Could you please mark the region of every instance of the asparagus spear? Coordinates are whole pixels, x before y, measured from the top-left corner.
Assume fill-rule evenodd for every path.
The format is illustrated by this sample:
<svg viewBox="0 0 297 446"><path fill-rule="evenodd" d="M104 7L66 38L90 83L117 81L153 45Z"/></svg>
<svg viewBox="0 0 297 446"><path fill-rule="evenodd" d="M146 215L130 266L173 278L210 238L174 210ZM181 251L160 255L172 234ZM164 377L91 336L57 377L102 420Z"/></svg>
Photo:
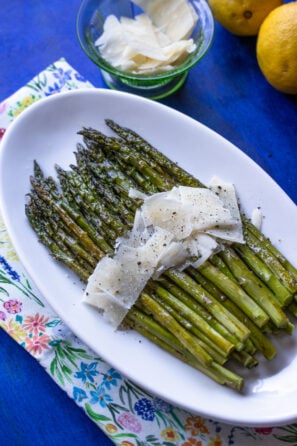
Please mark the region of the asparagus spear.
<svg viewBox="0 0 297 446"><path fill-rule="evenodd" d="M154 184L160 189L171 189L174 185L174 181L168 176L164 177L160 176L153 167L140 157L136 156L136 152L133 152L129 147L122 144L114 138L110 138L97 131L95 131L92 129L83 129L78 133L94 141L98 144L100 148L108 151L115 152L121 161L132 166L139 171L144 173L151 181Z"/></svg>
<svg viewBox="0 0 297 446"><path fill-rule="evenodd" d="M150 340L155 344L162 348L162 350L166 351L180 360L198 370L216 382L221 385L225 385L238 391L241 391L243 386L244 381L243 378L231 371L217 363L215 361L206 367L202 365L192 356L188 354L181 353L180 351L175 349L169 344L150 332L146 328L139 325L132 325L133 329L134 328L145 337Z"/></svg>
<svg viewBox="0 0 297 446"><path fill-rule="evenodd" d="M159 294L164 293L163 289L165 288L169 293L169 296L166 296L166 300L169 300L172 294L180 303L185 305L189 311L193 311L196 315L201 317L210 327L222 336L225 340L232 344L238 351L243 349L245 344L235 336L222 324L204 307L188 293L177 285L163 276L159 280L162 286L160 289L158 283L154 283L154 288L158 290ZM170 302L170 306L172 307L174 303ZM182 316L185 316L184 312Z"/></svg>
<svg viewBox="0 0 297 446"><path fill-rule="evenodd" d="M294 295L297 291L297 282L295 278L290 273L279 261L276 257L272 255L270 249L269 251L263 243L260 250L258 240L251 231L245 231L245 239L248 245L256 254L259 258L263 260L268 267L273 271L276 276L287 289Z"/></svg>
<svg viewBox="0 0 297 446"><path fill-rule="evenodd" d="M228 354L234 349L235 345L239 345L238 339L234 338L231 340L235 342L234 343L223 337L220 333L220 328L217 323L211 326L211 319L206 319L205 315L201 316L201 310L200 313L194 311L194 310L178 299L172 294L167 290L161 286L157 284L152 284L148 287L149 291L152 287L159 298L158 301L162 303L163 306L167 306L166 305L179 314L189 323L198 329L200 333L207 335L208 339L214 342L218 346L219 350L227 354ZM169 308L167 312L170 312Z"/></svg>
<svg viewBox="0 0 297 446"><path fill-rule="evenodd" d="M296 288L297 276L297 270L279 251L270 241L267 237L266 237L245 217L243 217L246 229L258 239L257 244L261 244L260 245L262 249L267 249L273 257L277 259L283 266L295 279L295 286Z"/></svg>
<svg viewBox="0 0 297 446"><path fill-rule="evenodd" d="M121 216L126 213L126 209L123 208L118 199L112 202L111 212L107 204L111 199L107 189L103 190L100 195L97 190L95 191L90 179L88 179L77 172L66 172L58 166L56 164L56 169L58 173L64 192L68 191L80 207L88 206L87 211L99 216L104 221L106 225L111 227L116 233L122 230L122 223ZM119 212L114 212L113 209L119 209Z"/></svg>
<svg viewBox="0 0 297 446"><path fill-rule="evenodd" d="M100 241L97 236L95 232L88 224L85 219L68 205L65 201L61 201L61 204L57 203L41 184L37 183L34 178L31 178L31 182L33 189L41 199L51 207L55 212L59 214L61 218L64 222L73 232L78 238L86 247L92 253L99 259L103 257L104 253L95 243L100 245Z"/></svg>
<svg viewBox="0 0 297 446"><path fill-rule="evenodd" d="M181 184L186 186L197 187L203 187L203 184L199 182L196 178L192 176L171 160L152 146L139 135L131 129L121 127L112 120L107 118L105 121L107 125L128 143L132 145L136 149L138 153L142 155L143 153L147 154L149 159L155 160L163 169L166 173L166 171L175 179L176 183Z"/></svg>
<svg viewBox="0 0 297 446"><path fill-rule="evenodd" d="M231 248L226 247L221 254L227 265L243 288L269 315L276 327L282 328L287 327L290 323L289 319L282 309L274 295L245 265Z"/></svg>
<svg viewBox="0 0 297 446"><path fill-rule="evenodd" d="M241 257L250 269L254 271L257 276L270 288L278 300L281 306L284 307L288 305L292 301L293 297L292 293L291 293L273 273L261 259L246 245L233 244L234 249Z"/></svg>
<svg viewBox="0 0 297 446"><path fill-rule="evenodd" d="M77 274L77 276L85 282L89 276L89 271L87 271L78 264L74 259L72 255L70 255L59 247L55 241L44 231L42 226L39 221L32 212L32 208L26 204L25 209L26 214L28 218L32 227L38 235L39 240L48 248L54 258L68 267Z"/></svg>
<svg viewBox="0 0 297 446"><path fill-rule="evenodd" d="M267 314L253 301L249 297L240 286L235 283L208 262L205 263L198 270L207 278L212 281L220 289L251 318L254 320L257 326L262 327L268 322L269 318ZM195 298L198 298L198 294L196 290L197 287L195 281L186 278L184 273L174 271L166 274L170 274L172 280L176 281L181 287L182 285L181 279L187 283L186 288L189 293ZM203 288L201 291L201 300L205 299L206 304L212 302L208 294L205 294ZM223 305L218 305L218 312L221 312Z"/></svg>
<svg viewBox="0 0 297 446"><path fill-rule="evenodd" d="M193 277L197 278L204 288L221 300L226 308L238 317L238 319L242 321L250 331L250 339L255 346L257 350L263 354L265 358L270 360L276 355L276 351L274 347L268 338L264 334L256 325L253 320L249 318L229 299L210 281L205 277L198 271L191 267L190 273Z"/></svg>
<svg viewBox="0 0 297 446"><path fill-rule="evenodd" d="M156 320L162 324L169 331L176 336L179 340L185 347L202 365L206 367L211 364L213 361L210 355L201 346L197 341L195 337L186 330L158 303L147 294L143 292L139 297L140 303L150 311Z"/></svg>

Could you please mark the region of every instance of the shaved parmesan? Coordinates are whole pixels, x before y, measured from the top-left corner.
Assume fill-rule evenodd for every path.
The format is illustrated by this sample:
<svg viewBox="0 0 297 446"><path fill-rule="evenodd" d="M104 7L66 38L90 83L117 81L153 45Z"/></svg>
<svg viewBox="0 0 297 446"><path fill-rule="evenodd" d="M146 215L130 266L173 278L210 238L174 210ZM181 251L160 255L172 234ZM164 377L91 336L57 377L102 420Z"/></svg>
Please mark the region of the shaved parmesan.
<svg viewBox="0 0 297 446"><path fill-rule="evenodd" d="M189 38L196 23L197 19L196 13L192 5L188 1L182 0L132 0L134 3L139 5L149 16L155 25L165 33L172 41L176 41Z"/></svg>
<svg viewBox="0 0 297 446"><path fill-rule="evenodd" d="M133 0L145 11L134 18L122 17L118 20L114 15L108 16L104 23L103 32L95 43L104 59L116 68L128 72L144 74L163 72L171 69L182 62L186 57L196 49L196 45L190 37L198 19L196 12L187 0Z"/></svg>
<svg viewBox="0 0 297 446"><path fill-rule="evenodd" d="M254 209L252 213L251 220L254 226L256 226L260 231L262 227L262 223L263 217L261 208L258 207Z"/></svg>
<svg viewBox="0 0 297 446"><path fill-rule="evenodd" d="M116 328L120 325L128 311L134 304L149 280L158 278L163 272L170 268L176 268L181 270L190 265L197 267L206 261L209 257L222 248L223 244L232 241L244 243L240 216L235 191L233 185L224 183L215 177L211 182L211 188L194 188L181 186L175 187L169 191L155 194L148 196L131 188L129 196L143 200L142 206L136 211L133 228L126 237L122 237L117 240L114 257L106 257L102 259L89 279L84 296L84 301L98 308L107 320Z"/></svg>
<svg viewBox="0 0 297 446"><path fill-rule="evenodd" d="M207 232L210 234L219 238L233 242L244 243L243 233L242 228L241 220L235 189L233 185L223 182L217 177L213 177L210 182L209 187L220 199L223 203L226 208L228 208L233 219L237 224L229 228L228 229L228 225L223 228L222 227L213 229Z"/></svg>

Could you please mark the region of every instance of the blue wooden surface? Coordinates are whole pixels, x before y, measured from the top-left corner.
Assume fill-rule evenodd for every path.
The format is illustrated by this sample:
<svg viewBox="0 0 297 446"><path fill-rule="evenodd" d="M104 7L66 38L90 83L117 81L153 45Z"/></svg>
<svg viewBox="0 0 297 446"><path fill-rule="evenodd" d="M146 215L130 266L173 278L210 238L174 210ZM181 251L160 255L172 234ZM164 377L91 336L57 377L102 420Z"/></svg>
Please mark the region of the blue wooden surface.
<svg viewBox="0 0 297 446"><path fill-rule="evenodd" d="M192 70L183 88L173 96L163 100L162 102L195 118L227 138L257 162L274 178L293 200L297 202L296 170L297 166L297 97L284 95L271 88L260 73L255 56L255 39L233 37L218 25L212 48L202 62ZM69 398L58 387L34 360L0 329L0 443L4 445L27 446L34 444L44 446L93 445L108 446L112 444ZM98 87L104 87L98 68L85 57L77 41L75 30L75 20L80 1L42 0L0 0L1 21L0 32L0 102L53 62L63 56L76 69Z"/></svg>

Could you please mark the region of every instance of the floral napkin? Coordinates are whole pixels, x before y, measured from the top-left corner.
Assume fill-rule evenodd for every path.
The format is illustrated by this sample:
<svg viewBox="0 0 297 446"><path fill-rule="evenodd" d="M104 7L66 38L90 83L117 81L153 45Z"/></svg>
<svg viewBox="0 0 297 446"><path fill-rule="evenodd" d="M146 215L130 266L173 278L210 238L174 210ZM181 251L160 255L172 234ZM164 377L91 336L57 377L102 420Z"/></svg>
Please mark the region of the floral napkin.
<svg viewBox="0 0 297 446"><path fill-rule="evenodd" d="M297 424L278 428L256 428L234 427L194 415L171 405L155 396L148 393L130 381L122 377L120 373L96 355L74 335L49 306L26 273L12 246L0 215L0 326L38 361L52 378L85 412L117 446L226 446L232 445L251 446L255 445L268 446L280 445L286 443L297 444ZM41 98L67 90L94 87L87 81L62 58L50 66L17 92L0 104L0 138L12 121L26 108Z"/></svg>

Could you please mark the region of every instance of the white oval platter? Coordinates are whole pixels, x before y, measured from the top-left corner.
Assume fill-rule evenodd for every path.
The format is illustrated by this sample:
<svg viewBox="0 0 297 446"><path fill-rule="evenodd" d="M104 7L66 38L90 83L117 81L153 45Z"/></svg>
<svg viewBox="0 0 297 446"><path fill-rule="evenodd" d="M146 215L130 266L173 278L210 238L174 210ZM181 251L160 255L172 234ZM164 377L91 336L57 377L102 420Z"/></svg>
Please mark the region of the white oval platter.
<svg viewBox="0 0 297 446"><path fill-rule="evenodd" d="M260 206L265 216L263 230L293 263L297 265L296 233L297 207L268 175L241 151L229 142L197 121L159 103L133 95L107 90L89 89L63 93L43 99L28 108L12 124L3 138L0 156L0 169L1 211L11 239L20 258L28 272L47 301L76 335L82 339L94 352L120 371L124 375L154 394L196 414L228 423L249 426L269 426L289 423L297 419L297 344L295 335L278 340L278 356L269 363L263 359L256 369L245 372L246 384L244 392L240 394L219 385L167 354L134 332L115 332L101 318L93 308L81 302L83 286L75 276L55 261L38 241L27 220L24 212L25 196L30 189L29 177L32 173L33 159L38 160L46 175L53 174L55 162L66 169L74 159L73 152L77 143L82 139L76 134L83 126L96 128L108 133L104 118L109 118L138 132L152 144L206 184L214 174L235 184L243 210L250 216L253 209Z"/></svg>

